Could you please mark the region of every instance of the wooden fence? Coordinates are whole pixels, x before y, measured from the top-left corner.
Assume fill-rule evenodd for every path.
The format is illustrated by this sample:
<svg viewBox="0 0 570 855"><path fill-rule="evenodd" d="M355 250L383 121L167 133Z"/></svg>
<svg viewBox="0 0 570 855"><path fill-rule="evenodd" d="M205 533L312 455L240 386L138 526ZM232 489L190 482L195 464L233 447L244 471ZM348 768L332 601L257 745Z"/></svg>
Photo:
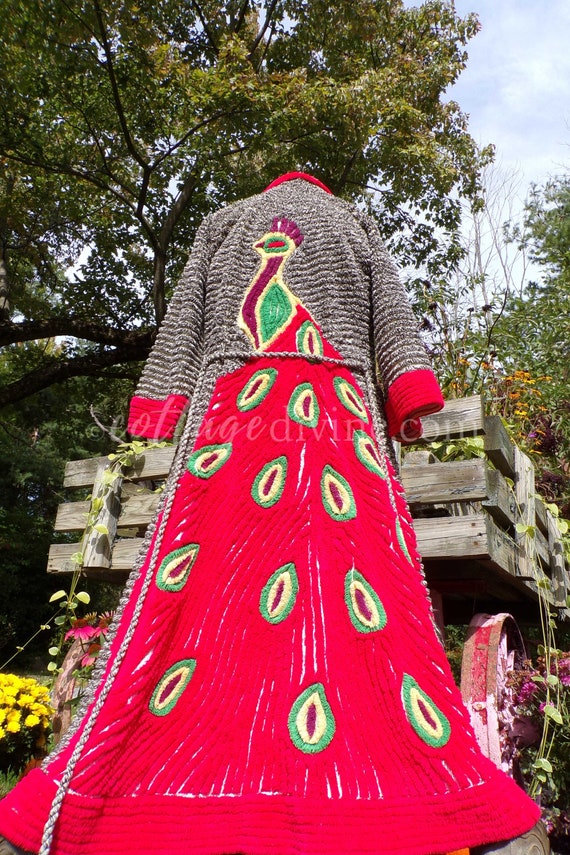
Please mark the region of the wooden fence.
<svg viewBox="0 0 570 855"><path fill-rule="evenodd" d="M570 575L556 521L535 493L533 464L510 440L499 416L485 417L481 396L449 401L441 413L424 419L424 446L435 440L449 441L473 436L483 437L484 457L441 463L428 450L403 452L401 472L430 586L452 604L463 604L463 611L470 609L474 599L483 607L509 606L513 612L528 612L529 620L534 618L539 585L561 618L570 618L566 605L570 587ZM83 552L85 573L122 583L132 565L160 499L156 490L166 477L176 451L172 446L147 451L129 471L115 481L111 490L102 486L110 463L106 457L70 462L66 468L64 486L71 490L85 489L92 497L66 502L59 507L55 528L59 532L83 532L94 498L104 499L96 518L109 532L92 530L90 537L77 542L53 544L50 550L47 571L51 573L69 573L75 569L72 554ZM517 522L533 528L534 538L516 531Z"/></svg>

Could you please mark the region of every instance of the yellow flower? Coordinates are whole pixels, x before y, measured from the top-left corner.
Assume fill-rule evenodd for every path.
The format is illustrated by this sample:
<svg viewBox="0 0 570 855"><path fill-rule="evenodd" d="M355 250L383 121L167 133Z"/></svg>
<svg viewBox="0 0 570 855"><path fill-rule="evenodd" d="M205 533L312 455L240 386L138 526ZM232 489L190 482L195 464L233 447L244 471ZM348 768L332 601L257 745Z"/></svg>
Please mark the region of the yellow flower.
<svg viewBox="0 0 570 855"><path fill-rule="evenodd" d="M18 686L11 682L4 685L4 691L5 695L13 697L17 696L18 690Z"/></svg>
<svg viewBox="0 0 570 855"><path fill-rule="evenodd" d="M50 718L53 712L47 687L40 684L33 678L21 678L14 675L0 674L0 739L9 739L10 735L20 732L23 728L39 728L44 731L48 731L50 724Z"/></svg>

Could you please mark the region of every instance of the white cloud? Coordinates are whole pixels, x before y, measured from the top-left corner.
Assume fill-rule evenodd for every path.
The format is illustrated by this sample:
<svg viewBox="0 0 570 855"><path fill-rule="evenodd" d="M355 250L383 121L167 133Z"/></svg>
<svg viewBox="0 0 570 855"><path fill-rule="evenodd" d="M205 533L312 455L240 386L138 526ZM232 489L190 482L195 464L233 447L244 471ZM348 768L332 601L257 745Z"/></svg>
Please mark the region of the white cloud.
<svg viewBox="0 0 570 855"><path fill-rule="evenodd" d="M570 3L566 0L456 0L456 10L461 16L473 10L478 14L482 27L481 32L468 44L469 62L457 84L449 93L470 116L470 131L481 145L491 142L496 145L498 158L507 166L521 169L526 183L542 183L550 175L563 173L569 161L570 128Z"/></svg>

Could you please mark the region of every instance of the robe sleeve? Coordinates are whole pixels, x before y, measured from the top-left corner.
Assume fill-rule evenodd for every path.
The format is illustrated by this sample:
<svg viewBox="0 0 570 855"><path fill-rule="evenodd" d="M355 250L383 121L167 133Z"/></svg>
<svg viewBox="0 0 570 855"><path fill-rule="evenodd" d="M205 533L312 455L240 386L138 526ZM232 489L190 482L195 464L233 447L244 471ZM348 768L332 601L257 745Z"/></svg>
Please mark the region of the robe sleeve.
<svg viewBox="0 0 570 855"><path fill-rule="evenodd" d="M191 397L202 362L203 352L205 287L209 263L208 239L209 219L205 219L197 232L191 254L171 301L143 371L134 396L131 400L128 421L128 433L152 439L168 439L172 437L176 426Z"/></svg>
<svg viewBox="0 0 570 855"><path fill-rule="evenodd" d="M421 417L439 411L444 405L443 397L436 377L431 367L429 358L418 331L418 324L397 270L383 243L375 223L368 219L367 227L370 251L371 297L374 349L378 379L384 403L389 435L403 442L411 442L421 436Z"/></svg>

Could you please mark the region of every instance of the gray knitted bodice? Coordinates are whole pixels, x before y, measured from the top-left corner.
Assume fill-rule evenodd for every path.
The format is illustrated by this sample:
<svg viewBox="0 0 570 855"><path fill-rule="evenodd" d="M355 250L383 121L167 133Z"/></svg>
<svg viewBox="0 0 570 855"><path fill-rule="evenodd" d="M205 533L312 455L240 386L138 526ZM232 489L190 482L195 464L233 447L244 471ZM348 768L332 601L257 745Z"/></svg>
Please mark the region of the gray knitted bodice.
<svg viewBox="0 0 570 855"><path fill-rule="evenodd" d="M382 416L376 398L376 387L385 390L402 372L430 366L417 332L417 324L393 264L386 251L374 222L352 205L301 179L286 181L268 191L233 204L207 217L198 231L193 250L136 391L138 396L159 400L171 394L197 397L190 413L195 435L217 377L238 367L253 354L252 345L237 323L243 297L259 266L259 256L252 246L270 227L274 217L285 217L295 222L305 239L285 265L283 273L286 283L319 324L325 336L358 376L365 390L381 436L384 432Z"/></svg>

